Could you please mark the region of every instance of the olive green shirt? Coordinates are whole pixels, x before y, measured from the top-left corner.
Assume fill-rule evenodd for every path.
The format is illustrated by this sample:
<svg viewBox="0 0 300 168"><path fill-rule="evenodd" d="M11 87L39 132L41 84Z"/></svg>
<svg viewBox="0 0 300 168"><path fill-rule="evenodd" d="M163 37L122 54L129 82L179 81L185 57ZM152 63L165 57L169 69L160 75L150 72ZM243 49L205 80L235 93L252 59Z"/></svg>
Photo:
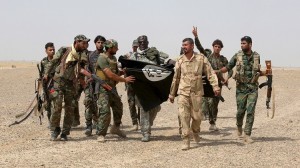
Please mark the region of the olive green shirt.
<svg viewBox="0 0 300 168"><path fill-rule="evenodd" d="M110 57L104 53L101 53L98 58L96 66L96 69L102 71L107 68L108 68L114 73L117 75L119 75L119 71L117 65L117 58L114 56ZM105 81L111 86L116 86L117 82L112 80L107 77L106 77Z"/></svg>

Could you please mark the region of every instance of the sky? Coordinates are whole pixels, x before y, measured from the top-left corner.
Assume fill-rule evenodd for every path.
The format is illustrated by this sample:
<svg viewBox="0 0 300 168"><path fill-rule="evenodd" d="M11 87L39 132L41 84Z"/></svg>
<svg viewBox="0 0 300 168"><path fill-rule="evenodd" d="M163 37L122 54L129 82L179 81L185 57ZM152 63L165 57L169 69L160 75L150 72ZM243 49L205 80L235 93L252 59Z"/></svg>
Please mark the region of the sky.
<svg viewBox="0 0 300 168"><path fill-rule="evenodd" d="M116 39L119 44L119 50L116 55L117 57L131 51L132 41L141 35L148 35L149 45L170 55L170 59L178 57L182 41L185 37L192 37L192 27L197 25L200 41L205 48L212 48L211 44L216 39L222 40L224 47L220 53L229 59L240 49L240 38L246 35L252 37L253 44L252 49L261 55L261 63L265 60L272 60L273 66L290 67L300 67L300 54L296 51L299 46L300 30L300 0L212 0L106 0L63 0L1 0L0 13L1 24L0 35L0 61L37 61L46 56L44 45L48 42L54 42L57 51L61 46L70 46L73 42L75 36L82 33L91 39L89 50L95 50L94 39L97 35L102 35L108 39Z"/></svg>

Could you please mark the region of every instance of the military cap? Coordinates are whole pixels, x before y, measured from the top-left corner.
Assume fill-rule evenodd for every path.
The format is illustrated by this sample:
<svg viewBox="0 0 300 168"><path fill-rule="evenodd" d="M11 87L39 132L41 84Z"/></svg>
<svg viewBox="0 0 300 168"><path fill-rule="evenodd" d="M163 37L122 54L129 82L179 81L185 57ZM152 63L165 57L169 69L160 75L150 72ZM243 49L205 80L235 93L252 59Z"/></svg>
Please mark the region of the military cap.
<svg viewBox="0 0 300 168"><path fill-rule="evenodd" d="M133 41L132 46L132 47L136 46L137 48L139 46L138 41L137 39Z"/></svg>
<svg viewBox="0 0 300 168"><path fill-rule="evenodd" d="M85 41L89 42L91 40L89 39L84 35L80 34L81 35L77 35L74 39L74 41Z"/></svg>
<svg viewBox="0 0 300 168"><path fill-rule="evenodd" d="M104 46L108 48L112 48L113 47L118 46L118 42L117 41L113 39L108 39L110 40L106 40L104 43Z"/></svg>
<svg viewBox="0 0 300 168"><path fill-rule="evenodd" d="M146 35L142 35L137 38L138 41L142 41L143 40L148 41L148 37Z"/></svg>
<svg viewBox="0 0 300 168"><path fill-rule="evenodd" d="M252 41L251 37L247 36L245 36L241 38L241 41L245 41L249 43L252 43Z"/></svg>

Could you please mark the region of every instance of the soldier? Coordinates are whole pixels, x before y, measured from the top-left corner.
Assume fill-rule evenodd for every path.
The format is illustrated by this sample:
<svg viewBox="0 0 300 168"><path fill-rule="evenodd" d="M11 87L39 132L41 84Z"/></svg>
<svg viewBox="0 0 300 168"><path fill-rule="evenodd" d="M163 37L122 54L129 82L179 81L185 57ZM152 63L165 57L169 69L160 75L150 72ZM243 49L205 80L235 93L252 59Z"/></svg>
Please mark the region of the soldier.
<svg viewBox="0 0 300 168"><path fill-rule="evenodd" d="M161 61L160 58L160 54L158 50L154 47L149 48L148 46L149 42L147 36L143 35L137 38L139 45L138 49L136 53L131 55L130 59L135 60L151 63L158 65L160 65ZM141 130L143 137L141 140L142 142L146 142L150 141L151 129L151 127L157 114L160 110L161 109L160 105L148 111L145 111L142 106L141 106L137 97L135 95L135 100L137 105L140 109L140 120Z"/></svg>
<svg viewBox="0 0 300 168"><path fill-rule="evenodd" d="M137 113L135 99L135 94L131 84L129 83L127 84L126 82L127 97L129 107L130 115L132 120L133 128L132 126L132 131L137 131L138 129L139 113ZM137 51L139 45L137 40L134 40L132 44L132 52L130 52L127 54L126 54L128 59L133 55L135 55ZM140 108L138 108L138 111L140 111Z"/></svg>
<svg viewBox="0 0 300 168"><path fill-rule="evenodd" d="M176 62L175 67L175 72L171 86L170 91L169 99L171 103L174 103L174 99L177 92L178 96L179 114L180 118L182 127L182 136L184 144L181 150L188 150L190 147L190 126L193 132L193 136L196 143L200 143L200 138L199 136L202 113L201 110L202 97L204 93L203 91L202 74L204 73L208 78L211 84L216 95L220 94L220 89L218 85L217 77L210 64L207 58L202 54L198 54L193 51L194 47L194 43L193 39L189 38L185 38L182 42L182 46L184 54L179 57ZM190 122L191 118L192 120L191 127Z"/></svg>
<svg viewBox="0 0 300 168"><path fill-rule="evenodd" d="M45 70L51 60L52 60L55 53L55 48L53 43L52 42L48 42L45 46L45 51L47 55L47 56L42 59L40 64L41 68L41 72L44 77L45 74ZM48 94L45 94L46 105L45 103L44 107L46 112L47 110L47 117L49 122L50 122L51 112L51 101L48 95L49 95L49 91ZM45 91L48 90L48 85L47 83L43 83L43 87ZM51 79L54 75L54 73L56 72L52 71L49 76L48 78Z"/></svg>
<svg viewBox="0 0 300 168"><path fill-rule="evenodd" d="M252 50L252 40L249 36L245 36L241 38L241 50L233 56L227 66L220 69L220 71L224 73L233 69L236 65L236 73L235 77L236 83L236 92L237 112L236 116L237 134L239 138L241 138L243 129L242 130L244 116L246 111L247 111L246 123L244 129L244 141L247 143L252 143L253 141L250 136L251 136L252 128L254 122L255 108L258 96L258 80L259 76L264 76L266 73L260 70L260 55L256 52Z"/></svg>
<svg viewBox="0 0 300 168"><path fill-rule="evenodd" d="M96 129L98 129L96 133L98 136L97 141L101 142L105 142L105 137L110 123L111 117L110 109L111 107L113 112L114 118L114 123L110 129L110 133L115 134L121 137L125 138L127 136L120 130L120 126L123 113L123 105L119 96L116 90L116 86L117 82L126 82L126 83L134 81L134 77L130 76L123 78L119 76L123 74L118 70L117 64L117 60L115 56L118 49L118 44L116 40L110 39L105 42L104 45L105 49L105 53L100 54L97 61L96 68L96 73L98 77L99 77L112 87L116 92L110 92L106 90L102 87L99 88L99 98L97 102L99 110L98 111L98 117L99 117Z"/></svg>
<svg viewBox="0 0 300 168"><path fill-rule="evenodd" d="M55 55L49 64L48 68L46 68L44 79L47 80L50 73L55 69L55 74L53 78L54 82L54 87L51 91L49 95L53 97L52 106L52 114L50 119L51 141L59 140L58 136L61 133L60 139L66 141L69 139L67 137L70 133L71 126L73 121L74 113L75 102L78 80L84 80L83 76L79 74L79 70L85 65L87 60L86 56L84 52L86 45L90 40L83 35L77 35L74 39L74 44L70 47L61 47ZM65 103L65 112L63 124L63 129L61 130L60 126L60 122L63 100Z"/></svg>
<svg viewBox="0 0 300 168"><path fill-rule="evenodd" d="M208 118L209 120L210 125L209 130L213 131L217 131L219 129L216 125L217 116L218 112L218 106L220 99L219 97L212 98L206 97L203 98L202 106L203 114L204 114L206 119ZM218 70L223 67L225 67L228 63L228 62L227 58L222 55L220 55L220 51L222 50L223 46L223 44L221 40L217 39L212 44L213 49L213 53L211 55L211 50L207 49L203 50L207 57L211 65L214 70ZM198 49L200 50L202 48L197 32L197 27L193 27L193 31L192 32L195 38L195 42ZM220 89L221 89L220 91L222 91L222 82L224 85L225 80L222 73L218 72L217 75ZM229 74L228 77L231 77L232 73L231 69L228 74Z"/></svg>
<svg viewBox="0 0 300 168"><path fill-rule="evenodd" d="M93 119L96 126L98 118L97 113L97 102L96 104L97 99L95 90L95 81L91 80L88 84L88 85L84 91L85 93L84 106L85 104L85 113L86 125L85 134L89 137L92 133L93 125L92 121ZM99 35L94 39L95 47L96 45L96 50L92 52L88 52L88 63L87 70L93 74L95 74L96 70L95 69L96 63L99 56L99 54L104 53L104 49L103 45L106 40L104 36Z"/></svg>
<svg viewBox="0 0 300 168"><path fill-rule="evenodd" d="M214 70L218 70L224 67L228 64L228 62L227 58L222 55L220 55L220 51L222 50L223 46L223 44L221 40L217 39L212 43L213 48L213 52L212 54L208 56L208 60ZM203 99L203 104L201 105L205 106L206 105L207 106L202 108L208 110L209 117L209 121L210 125L209 130L214 131L218 131L218 126L217 128L216 123L218 112L218 106L220 99L219 97L209 98L211 97L207 97ZM218 79L219 86L220 88L220 93L222 90L222 82L224 85L225 79L223 78L223 74L219 72L216 72ZM231 71L230 69L230 73L231 75Z"/></svg>
<svg viewBox="0 0 300 168"><path fill-rule="evenodd" d="M73 124L72 122L72 127L76 127L80 125L80 117L79 106L79 102L82 92L85 90L86 86L83 86L81 83L78 83L77 91L76 91L77 93L75 99L74 115ZM88 53L88 49L89 45L87 42L84 47L85 48L84 51L87 56ZM85 83L83 84L85 85Z"/></svg>

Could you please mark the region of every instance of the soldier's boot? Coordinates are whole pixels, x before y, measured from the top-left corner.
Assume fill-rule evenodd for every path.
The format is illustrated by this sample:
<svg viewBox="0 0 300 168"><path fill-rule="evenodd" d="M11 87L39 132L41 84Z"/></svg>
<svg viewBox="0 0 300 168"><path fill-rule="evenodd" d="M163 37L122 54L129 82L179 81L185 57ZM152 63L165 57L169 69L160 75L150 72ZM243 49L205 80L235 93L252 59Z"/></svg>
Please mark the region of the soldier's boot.
<svg viewBox="0 0 300 168"><path fill-rule="evenodd" d="M238 126L237 129L237 133L238 139L241 139L242 138L242 134L243 130L242 127Z"/></svg>
<svg viewBox="0 0 300 168"><path fill-rule="evenodd" d="M195 142L198 143L200 142L200 138L199 133L193 133L193 137Z"/></svg>
<svg viewBox="0 0 300 168"><path fill-rule="evenodd" d="M139 129L139 125L138 124L134 124L131 129L131 131L137 131Z"/></svg>
<svg viewBox="0 0 300 168"><path fill-rule="evenodd" d="M122 131L121 132L120 127L115 126L117 125L112 125L110 131L111 134L115 134L119 136L119 137L126 138L126 134Z"/></svg>
<svg viewBox="0 0 300 168"><path fill-rule="evenodd" d="M103 135L99 135L97 138L97 142L103 143L107 140L105 140L105 136Z"/></svg>
<svg viewBox="0 0 300 168"><path fill-rule="evenodd" d="M218 127L217 128L215 124L211 124L209 128L210 131L218 131L219 130Z"/></svg>
<svg viewBox="0 0 300 168"><path fill-rule="evenodd" d="M68 138L66 134L62 133L60 137L61 139L61 141L68 141Z"/></svg>
<svg viewBox="0 0 300 168"><path fill-rule="evenodd" d="M91 136L92 134L92 127L94 126L90 125L87 125L86 129L85 130L85 135L87 136Z"/></svg>
<svg viewBox="0 0 300 168"><path fill-rule="evenodd" d="M131 129L131 131L138 131L138 124L134 124Z"/></svg>
<svg viewBox="0 0 300 168"><path fill-rule="evenodd" d="M184 139L183 137L183 145L181 149L184 150L189 150L190 148L190 138L189 137L185 137Z"/></svg>
<svg viewBox="0 0 300 168"><path fill-rule="evenodd" d="M143 142L149 142L150 140L150 134L146 133L147 134L143 134L143 136L141 140Z"/></svg>
<svg viewBox="0 0 300 168"><path fill-rule="evenodd" d="M51 139L49 140L54 141L60 140L58 138L58 137L61 131L60 127L56 127L54 131L51 132Z"/></svg>
<svg viewBox="0 0 300 168"><path fill-rule="evenodd" d="M253 143L254 142L250 136L251 135L245 135L244 138L244 142L247 143Z"/></svg>

